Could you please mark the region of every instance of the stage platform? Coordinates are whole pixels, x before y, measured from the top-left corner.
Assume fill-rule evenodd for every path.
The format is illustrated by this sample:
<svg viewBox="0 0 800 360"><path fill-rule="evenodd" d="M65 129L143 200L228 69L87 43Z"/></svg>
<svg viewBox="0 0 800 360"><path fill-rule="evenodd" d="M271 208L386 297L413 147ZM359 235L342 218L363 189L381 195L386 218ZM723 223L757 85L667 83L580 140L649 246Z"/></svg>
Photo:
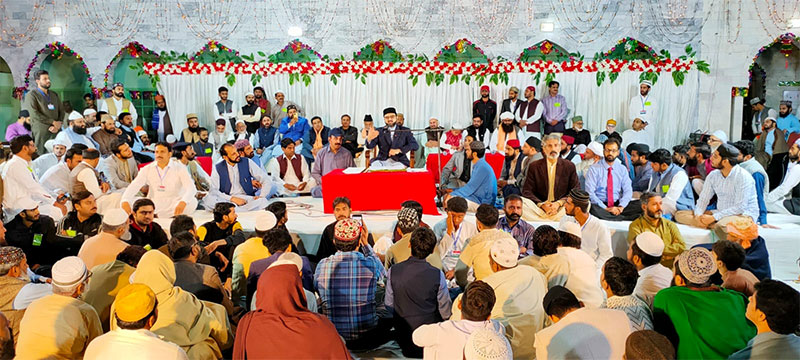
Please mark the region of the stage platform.
<svg viewBox="0 0 800 360"><path fill-rule="evenodd" d="M800 285L797 281L800 274L800 266L797 261L800 256L800 216L769 214L768 221L781 229L759 229L761 236L765 239L769 253L773 278L787 282L800 290ZM334 220L333 214L323 214L323 200L309 197L280 198L286 203L289 215L288 228L295 235L295 240L307 253L316 254L323 229ZM393 224L396 219L396 211L373 211L371 212L361 212L367 227L376 240L382 235L391 232ZM627 249L627 237L629 222L609 222L604 222L612 232L612 249L616 256L625 257ZM698 244L714 242L711 231L678 225L688 247ZM254 231L255 213L251 212L239 213L239 220L245 231ZM213 219L209 211L199 210L192 215L198 226ZM423 215L423 221L432 226L447 216ZM156 219L168 232L170 219ZM531 222L535 227L546 224L557 227L558 223ZM474 215L467 215L468 220L474 222Z"/></svg>

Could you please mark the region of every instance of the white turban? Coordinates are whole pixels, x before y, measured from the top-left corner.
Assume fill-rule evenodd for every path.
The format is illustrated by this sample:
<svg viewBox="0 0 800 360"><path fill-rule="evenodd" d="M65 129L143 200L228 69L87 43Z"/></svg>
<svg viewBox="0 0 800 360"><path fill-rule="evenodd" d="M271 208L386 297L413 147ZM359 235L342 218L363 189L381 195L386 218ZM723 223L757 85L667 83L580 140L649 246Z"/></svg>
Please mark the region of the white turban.
<svg viewBox="0 0 800 360"><path fill-rule="evenodd" d="M507 112L503 112L500 116L501 121L502 120L507 119L515 119L515 117L513 113L506 111Z"/></svg>
<svg viewBox="0 0 800 360"><path fill-rule="evenodd" d="M728 141L728 137L724 131L722 130L718 130L712 133L712 135L716 137L721 141L724 143L727 143Z"/></svg>
<svg viewBox="0 0 800 360"><path fill-rule="evenodd" d="M69 115L67 120L71 121L82 118L83 117L80 113L76 111L72 111Z"/></svg>

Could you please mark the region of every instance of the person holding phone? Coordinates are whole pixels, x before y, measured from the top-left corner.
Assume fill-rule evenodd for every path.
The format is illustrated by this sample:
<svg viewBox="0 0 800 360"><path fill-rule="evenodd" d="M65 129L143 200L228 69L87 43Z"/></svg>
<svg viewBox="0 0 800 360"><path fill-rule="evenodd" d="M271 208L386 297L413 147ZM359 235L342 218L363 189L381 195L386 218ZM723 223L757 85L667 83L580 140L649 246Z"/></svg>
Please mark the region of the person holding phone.
<svg viewBox="0 0 800 360"><path fill-rule="evenodd" d="M351 204L350 200L346 197L338 197L333 200L334 215L336 220L328 225L323 231L319 246L316 254L308 257L314 262L317 263L326 258L336 253L336 249L334 245L334 227L339 220L352 218L360 223L360 227L367 235L367 243L371 245L375 244L372 234L369 233L361 215L352 215Z"/></svg>

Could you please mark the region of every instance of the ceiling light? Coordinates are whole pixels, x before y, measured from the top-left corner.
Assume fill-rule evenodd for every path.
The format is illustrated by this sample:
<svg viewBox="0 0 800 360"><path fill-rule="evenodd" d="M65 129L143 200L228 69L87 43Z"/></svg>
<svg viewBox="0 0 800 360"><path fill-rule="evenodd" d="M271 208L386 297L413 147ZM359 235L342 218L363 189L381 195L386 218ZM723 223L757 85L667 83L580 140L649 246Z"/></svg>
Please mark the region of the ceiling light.
<svg viewBox="0 0 800 360"><path fill-rule="evenodd" d="M553 32L554 30L554 23L550 22L544 22L540 24L540 31L545 32Z"/></svg>
<svg viewBox="0 0 800 360"><path fill-rule="evenodd" d="M294 37L298 37L302 36L303 32L302 28L301 28L297 26L293 26L288 28L288 35Z"/></svg>
<svg viewBox="0 0 800 360"><path fill-rule="evenodd" d="M790 26L788 27L793 28L800 28L800 18L794 18L796 19L791 19L789 22Z"/></svg>
<svg viewBox="0 0 800 360"><path fill-rule="evenodd" d="M59 26L53 26L48 28L48 33L51 35L57 36L61 36L63 33L62 28Z"/></svg>

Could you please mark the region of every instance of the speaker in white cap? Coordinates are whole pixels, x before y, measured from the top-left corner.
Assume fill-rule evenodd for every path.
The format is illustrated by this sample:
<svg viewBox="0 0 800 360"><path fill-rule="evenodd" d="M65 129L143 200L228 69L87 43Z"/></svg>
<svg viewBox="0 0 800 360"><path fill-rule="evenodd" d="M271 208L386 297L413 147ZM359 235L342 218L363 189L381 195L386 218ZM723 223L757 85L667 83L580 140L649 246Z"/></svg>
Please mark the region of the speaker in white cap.
<svg viewBox="0 0 800 360"><path fill-rule="evenodd" d="M582 238L581 226L578 224L574 222L570 221L563 221L559 226L559 230L573 235L579 237L577 238Z"/></svg>
<svg viewBox="0 0 800 360"><path fill-rule="evenodd" d="M636 236L635 241L636 245L645 253L651 256L658 257L663 255L663 251L665 246L663 240L659 236L654 233L649 231L646 231Z"/></svg>

